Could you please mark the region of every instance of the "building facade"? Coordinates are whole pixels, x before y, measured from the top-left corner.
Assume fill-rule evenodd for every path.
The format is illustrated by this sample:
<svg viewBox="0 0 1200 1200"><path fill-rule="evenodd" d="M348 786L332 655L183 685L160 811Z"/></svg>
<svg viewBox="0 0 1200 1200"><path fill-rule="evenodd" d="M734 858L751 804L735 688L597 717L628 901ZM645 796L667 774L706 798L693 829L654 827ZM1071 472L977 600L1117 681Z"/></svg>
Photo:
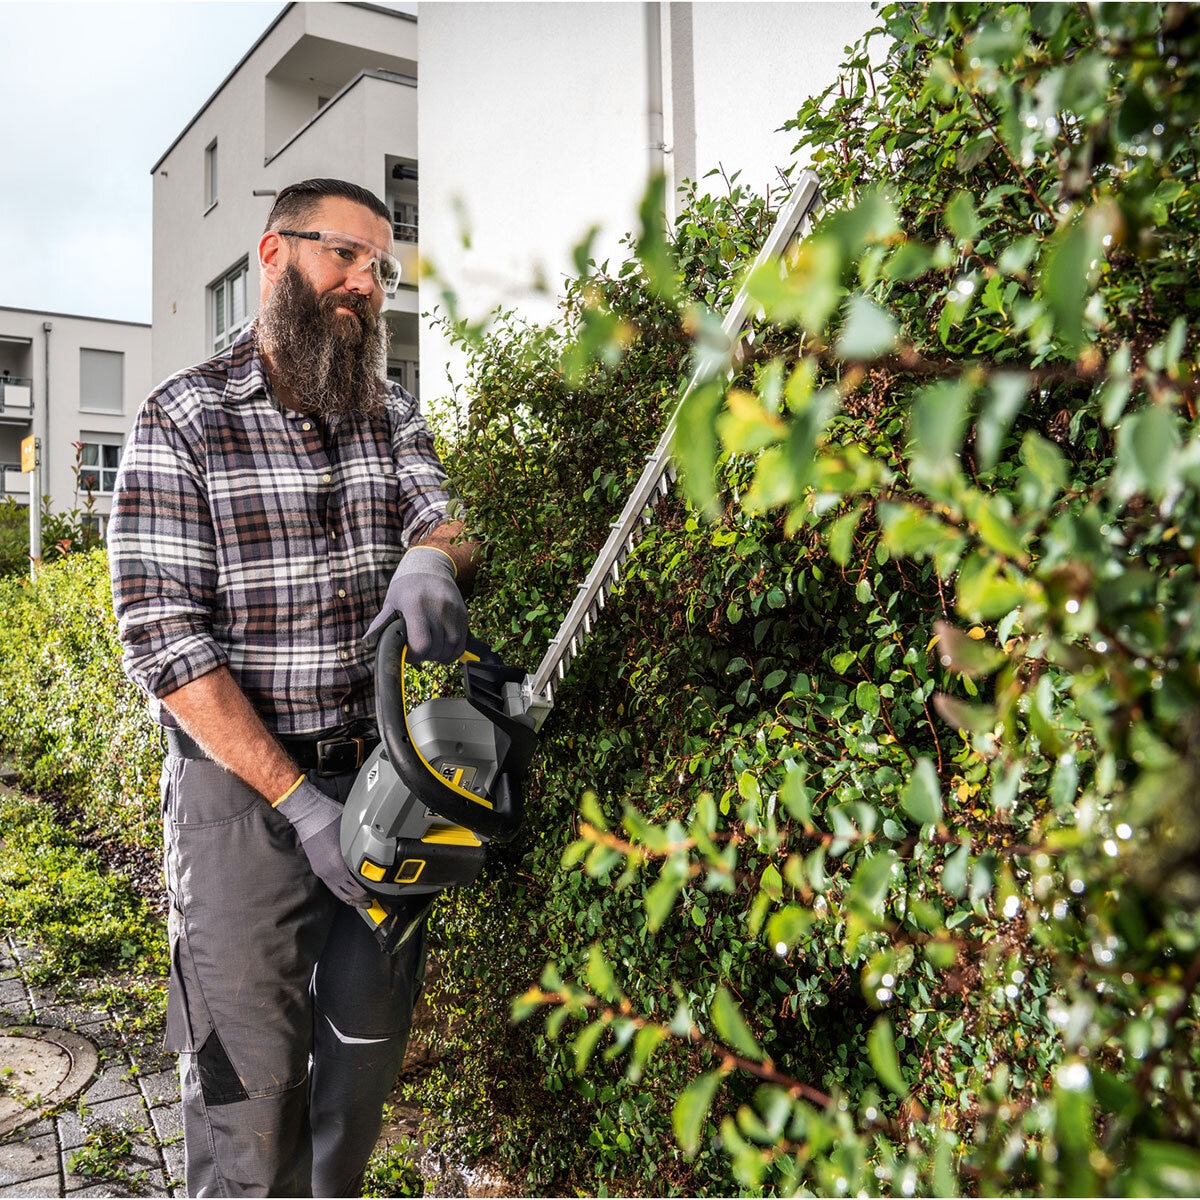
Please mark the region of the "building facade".
<svg viewBox="0 0 1200 1200"><path fill-rule="evenodd" d="M678 2L471 3L436 0L421 4L420 200L425 217L422 240L432 264L457 293L464 314L478 320L498 305L540 320L550 319L572 261L572 249L596 226L593 257L620 262L622 236L637 229L638 206L651 171L666 175L669 206L684 179L718 195L730 177L763 194L795 163L795 135L781 129L807 99L834 83L845 49L878 21L870 3L716 1ZM435 327L425 327L421 342L428 398L443 394L461 380L461 365Z"/></svg>
<svg viewBox="0 0 1200 1200"><path fill-rule="evenodd" d="M419 211L425 211L421 248L470 316L478 317L501 305L540 319L550 318L576 243L597 226L596 258L619 255L621 237L636 227L638 205L651 172L664 172L672 204L676 187L689 178L716 192L732 176L760 192L775 186L793 161L794 136L780 129L806 99L834 81L844 50L876 21L867 1L781 3L749 0L570 2L428 0L420 5L420 103L418 107L418 18L397 4L294 3L285 8L154 166L153 373L158 380L223 348L255 316L259 286L255 248L277 189L300 178L331 174L359 182L387 200L405 276L399 293L384 309L392 331L390 375L420 395L420 361L426 362L425 400L454 393L463 368L436 323L419 318L438 307L441 281L420 281L417 253Z"/></svg>
<svg viewBox="0 0 1200 1200"><path fill-rule="evenodd" d="M258 307L259 277L256 247L277 191L291 182L314 176L337 176L365 186L385 200L393 214L397 253L403 272L401 288L383 310L391 328L390 374L412 391L418 391L417 25L415 16L388 6L358 3L293 3L283 10L153 167L153 375L158 381L225 348L253 318Z"/></svg>
<svg viewBox="0 0 1200 1200"><path fill-rule="evenodd" d="M91 492L96 523L103 532L124 439L140 403L151 387L150 325L12 308L0 308L0 460L3 495L26 503L30 495L30 476L21 473L21 442L32 435L41 441L41 491L56 512L83 507L87 491Z"/></svg>

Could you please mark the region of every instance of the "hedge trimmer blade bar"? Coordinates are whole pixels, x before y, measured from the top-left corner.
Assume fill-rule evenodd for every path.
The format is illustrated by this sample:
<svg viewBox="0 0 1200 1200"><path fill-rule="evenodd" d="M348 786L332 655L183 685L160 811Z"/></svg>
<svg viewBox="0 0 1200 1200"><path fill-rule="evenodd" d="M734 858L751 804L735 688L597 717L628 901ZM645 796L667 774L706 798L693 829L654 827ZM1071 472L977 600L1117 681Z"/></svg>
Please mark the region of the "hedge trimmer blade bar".
<svg viewBox="0 0 1200 1200"><path fill-rule="evenodd" d="M669 454L679 413L690 392L713 373L702 364L694 370L653 453L647 462L618 519L612 525L609 537L579 589L574 601L536 671L523 683L524 702L539 727L553 704L553 686L564 677L584 638L588 636L619 576L622 565L639 541L638 528L651 522L654 508L676 480L676 470ZM747 278L764 263L782 256L790 244L799 237L804 223L821 200L816 174L804 170L779 215ZM754 314L754 303L744 283L721 326L731 354L741 337L743 328Z"/></svg>

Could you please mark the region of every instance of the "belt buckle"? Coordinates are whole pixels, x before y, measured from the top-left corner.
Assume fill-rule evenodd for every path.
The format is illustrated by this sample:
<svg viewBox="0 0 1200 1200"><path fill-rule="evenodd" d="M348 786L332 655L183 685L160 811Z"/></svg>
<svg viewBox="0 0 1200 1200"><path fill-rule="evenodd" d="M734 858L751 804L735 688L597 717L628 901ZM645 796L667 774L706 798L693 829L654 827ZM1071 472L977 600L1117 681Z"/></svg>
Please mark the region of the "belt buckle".
<svg viewBox="0 0 1200 1200"><path fill-rule="evenodd" d="M358 768L364 760L365 739L359 737L343 737L339 738L320 740L315 744L318 775L324 777L347 773Z"/></svg>

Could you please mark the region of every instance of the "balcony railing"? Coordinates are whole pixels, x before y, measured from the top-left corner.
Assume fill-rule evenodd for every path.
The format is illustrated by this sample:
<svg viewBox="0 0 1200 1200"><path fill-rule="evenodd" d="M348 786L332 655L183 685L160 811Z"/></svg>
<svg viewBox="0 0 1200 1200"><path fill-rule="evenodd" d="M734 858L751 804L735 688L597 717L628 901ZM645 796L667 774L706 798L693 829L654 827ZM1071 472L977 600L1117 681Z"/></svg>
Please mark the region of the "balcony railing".
<svg viewBox="0 0 1200 1200"><path fill-rule="evenodd" d="M398 242L417 243L419 228L417 224L396 221L393 225L394 240Z"/></svg>
<svg viewBox="0 0 1200 1200"><path fill-rule="evenodd" d="M0 496L28 499L30 489L29 476L22 473L20 463L4 462L0 464L0 486L3 490Z"/></svg>
<svg viewBox="0 0 1200 1200"><path fill-rule="evenodd" d="M32 379L4 377L0 381L0 417L19 418L28 419L32 413Z"/></svg>

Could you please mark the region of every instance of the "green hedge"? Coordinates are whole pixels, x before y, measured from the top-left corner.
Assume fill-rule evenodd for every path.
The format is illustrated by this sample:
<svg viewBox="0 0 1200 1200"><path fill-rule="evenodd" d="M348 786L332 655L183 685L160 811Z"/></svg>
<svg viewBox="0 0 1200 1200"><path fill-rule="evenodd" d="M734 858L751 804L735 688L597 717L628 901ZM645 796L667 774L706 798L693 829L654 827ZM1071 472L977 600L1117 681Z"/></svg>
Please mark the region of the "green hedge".
<svg viewBox="0 0 1200 1200"><path fill-rule="evenodd" d="M851 48L841 82L802 110L792 127L820 173L826 211L785 278L772 267L750 282L766 317L732 390L716 374L690 398L676 445L696 507L667 503L557 697L530 789L530 829L492 864L487 882L444 905L439 925L446 1061L422 1092L450 1148L494 1155L532 1190L647 1193L1193 1194L1200 1182L1196 821L1198 451L1196 433L1198 17L1190 7L1055 5L888 6L871 43ZM731 263L745 262L767 223L760 200L694 201L666 246L647 200L637 260L613 270L585 262L555 329L458 327L474 359L468 406L449 425L447 461L492 557L474 608L480 632L532 668L606 531L679 375L681 337L704 344L712 325L692 301L725 307ZM495 997L517 992L514 1027Z"/></svg>
<svg viewBox="0 0 1200 1200"><path fill-rule="evenodd" d="M17 574L0 581L0 750L18 770L27 791L60 793L83 815L87 823L119 842L155 851L160 846L158 784L162 753L157 729L149 719L143 698L122 673L105 551L71 554L40 569L36 582Z"/></svg>

